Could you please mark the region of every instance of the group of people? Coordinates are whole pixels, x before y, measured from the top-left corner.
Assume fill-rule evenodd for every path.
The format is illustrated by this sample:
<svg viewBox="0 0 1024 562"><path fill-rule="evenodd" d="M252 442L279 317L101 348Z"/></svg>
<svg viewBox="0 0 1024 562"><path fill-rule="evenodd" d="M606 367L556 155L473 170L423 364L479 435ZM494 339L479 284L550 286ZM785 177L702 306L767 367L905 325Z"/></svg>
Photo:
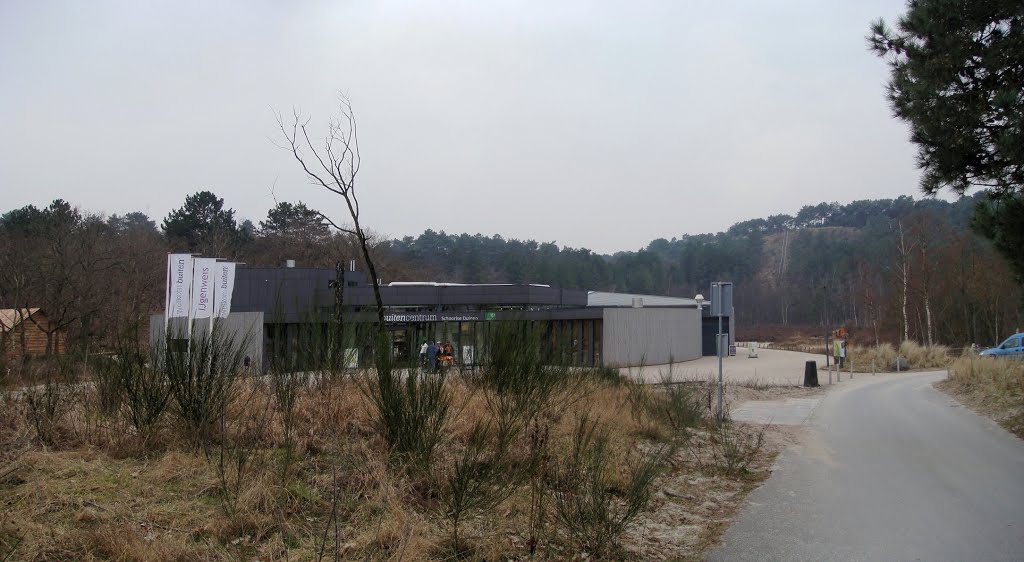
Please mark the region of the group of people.
<svg viewBox="0 0 1024 562"><path fill-rule="evenodd" d="M454 362L454 358L452 345L448 342L437 342L432 341L423 343L420 349L419 356L421 366L435 372L440 367L444 367L451 366Z"/></svg>

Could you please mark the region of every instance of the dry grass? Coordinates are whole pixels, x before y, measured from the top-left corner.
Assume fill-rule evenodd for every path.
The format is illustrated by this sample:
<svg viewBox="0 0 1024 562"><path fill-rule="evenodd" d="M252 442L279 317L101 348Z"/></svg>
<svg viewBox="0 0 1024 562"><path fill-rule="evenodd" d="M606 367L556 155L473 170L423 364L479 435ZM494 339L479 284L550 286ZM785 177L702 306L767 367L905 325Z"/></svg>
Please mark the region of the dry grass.
<svg viewBox="0 0 1024 562"><path fill-rule="evenodd" d="M907 361L908 369L941 369L946 367L954 360L950 348L943 345L923 346L913 341L905 341L897 348L888 343L867 347L852 345L848 350L847 361L852 361L855 372L887 372L895 370L893 366L897 357L904 357Z"/></svg>
<svg viewBox="0 0 1024 562"><path fill-rule="evenodd" d="M949 377L937 384L940 389L952 395L973 409L992 418L1008 430L1020 437L1024 438L1024 361L1004 358L964 355L953 362L949 370Z"/></svg>
<svg viewBox="0 0 1024 562"><path fill-rule="evenodd" d="M947 367L955 357L949 347L943 345L925 346L910 340L901 343L898 348L889 343L884 343L877 346L864 346L851 344L847 351L847 360L852 361L854 372L872 372L872 366L876 372L886 372L894 370L894 361L899 356L906 358L909 365L908 369L935 369ZM822 355L825 349L823 338L813 338L807 339L791 338L768 344L771 348Z"/></svg>
<svg viewBox="0 0 1024 562"><path fill-rule="evenodd" d="M443 514L441 490L430 478L395 465L373 421L368 400L352 380L304 388L295 407L295 461L289 472L282 472L283 427L277 413L255 433L241 423L253 401L240 392L225 414L225 439L234 449L251 443L253 455L229 511L225 506L225 491L217 467L218 447L199 448L168 416L151 436L134 435L120 414L102 414L92 388L82 386L77 400L55 424L49 443L41 444L28 421L23 398L5 393L0 409L0 559L21 560L334 560L450 560L449 525ZM746 493L769 474L769 467L781 444L773 442L753 452L745 469L727 474L715 459L714 430L706 422L686 432L686 446L679 447L656 483L652 502L621 539L623 549L616 555L628 559L697 559L715 542ZM579 397L541 417L553 458L567 452L576 418L588 412L608 432L614 466L612 480L620 488L627 479L628 460L652 447L682 439L677 430L631 408L628 386L593 380L577 390ZM531 496L525 480L495 510L467 519L461 531L472 559L526 560L530 557ZM463 448L474 424L490 416L482 391L453 378L451 392L461 400L434 462L442 474ZM549 512L543 523L536 551L542 559L579 559L577 548ZM510 468L526 461L530 436L526 434L512 446ZM270 399L273 391L254 381L245 381L242 389ZM744 398L749 399L768 389L746 388ZM700 382L693 382L696 397L708 394ZM757 431L737 424L736 430L750 436Z"/></svg>

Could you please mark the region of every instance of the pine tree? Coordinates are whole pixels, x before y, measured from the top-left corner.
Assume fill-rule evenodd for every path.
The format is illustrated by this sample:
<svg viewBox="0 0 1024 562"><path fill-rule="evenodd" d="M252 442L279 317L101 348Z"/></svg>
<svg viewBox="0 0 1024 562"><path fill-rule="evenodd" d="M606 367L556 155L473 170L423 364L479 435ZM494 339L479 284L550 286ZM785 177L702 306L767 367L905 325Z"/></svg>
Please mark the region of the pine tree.
<svg viewBox="0 0 1024 562"><path fill-rule="evenodd" d="M1019 0L911 0L895 31L880 20L873 23L867 41L877 55L887 59L892 73L887 92L895 115L911 125L912 140L918 147L918 165L924 170L920 187L931 195L946 187L961 195L975 187L989 188L993 204L980 204L974 220L977 231L992 239L1024 283L1024 257L1018 242L1024 238L1024 222L1013 215L1015 208L1019 214L1021 193L1024 188L1024 12L1024 3Z"/></svg>

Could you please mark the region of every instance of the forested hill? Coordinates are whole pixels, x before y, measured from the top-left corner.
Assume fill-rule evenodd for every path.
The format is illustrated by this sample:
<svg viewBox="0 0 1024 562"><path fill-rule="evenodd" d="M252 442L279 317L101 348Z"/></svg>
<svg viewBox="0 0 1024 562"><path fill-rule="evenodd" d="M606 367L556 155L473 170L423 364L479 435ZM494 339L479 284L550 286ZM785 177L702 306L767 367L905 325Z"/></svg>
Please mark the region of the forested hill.
<svg viewBox="0 0 1024 562"><path fill-rule="evenodd" d="M745 325L814 325L829 321L865 328L872 338L895 339L904 335L924 341L959 343L999 339L1011 324L1021 324L1021 292L1007 266L986 241L970 231L969 223L978 195L951 202L935 199L915 200L908 196L892 199L856 201L848 204L826 203L804 207L794 215L778 215L737 223L724 232L656 239L640 250L601 255L582 248L560 247L553 243L429 231L392 242L393 259L419 269L431 270L445 280L469 282L541 283L570 288L687 296L706 291L712 280L731 280L736 284L737 318Z"/></svg>

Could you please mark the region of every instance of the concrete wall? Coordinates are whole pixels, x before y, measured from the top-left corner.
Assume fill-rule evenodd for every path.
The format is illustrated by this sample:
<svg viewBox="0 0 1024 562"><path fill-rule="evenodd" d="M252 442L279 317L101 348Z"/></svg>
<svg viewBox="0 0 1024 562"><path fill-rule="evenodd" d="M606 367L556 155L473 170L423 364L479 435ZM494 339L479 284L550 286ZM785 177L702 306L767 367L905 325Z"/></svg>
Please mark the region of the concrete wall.
<svg viewBox="0 0 1024 562"><path fill-rule="evenodd" d="M611 367L637 366L642 364L651 365L693 360L701 357L701 318L698 309L682 308L608 308L604 310L603 323L602 352L603 365Z"/></svg>
<svg viewBox="0 0 1024 562"><path fill-rule="evenodd" d="M263 359L262 355L264 340L263 326L264 322L264 312L231 312L227 318L216 320L218 328L233 335L234 341L239 345L245 345L244 356L249 357L251 366L257 369L261 368ZM160 314L150 316L150 341L155 350L160 347L160 343L164 336L164 316ZM171 327L174 334L175 328Z"/></svg>

